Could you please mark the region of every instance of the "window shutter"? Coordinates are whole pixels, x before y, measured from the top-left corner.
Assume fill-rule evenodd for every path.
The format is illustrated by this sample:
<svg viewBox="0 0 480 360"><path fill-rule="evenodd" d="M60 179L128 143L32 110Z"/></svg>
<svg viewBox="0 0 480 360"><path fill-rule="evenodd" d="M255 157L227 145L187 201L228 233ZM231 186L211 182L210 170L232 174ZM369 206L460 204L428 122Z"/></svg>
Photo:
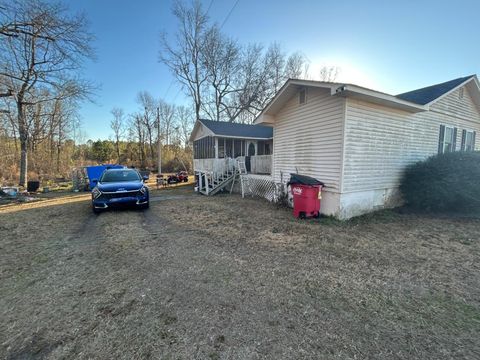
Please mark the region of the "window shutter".
<svg viewBox="0 0 480 360"><path fill-rule="evenodd" d="M438 152L439 154L443 154L444 140L445 126L444 125L440 125L439 139Z"/></svg>
<svg viewBox="0 0 480 360"><path fill-rule="evenodd" d="M455 152L456 150L456 145L457 133L457 129L455 126L453 133L453 139L452 148L452 152Z"/></svg>
<svg viewBox="0 0 480 360"><path fill-rule="evenodd" d="M466 149L465 145L466 139L466 133L467 133L465 129L463 130L462 130L461 147L461 151L465 151Z"/></svg>
<svg viewBox="0 0 480 360"><path fill-rule="evenodd" d="M476 137L476 133L474 130L473 134L472 149L472 151L475 151L475 145Z"/></svg>

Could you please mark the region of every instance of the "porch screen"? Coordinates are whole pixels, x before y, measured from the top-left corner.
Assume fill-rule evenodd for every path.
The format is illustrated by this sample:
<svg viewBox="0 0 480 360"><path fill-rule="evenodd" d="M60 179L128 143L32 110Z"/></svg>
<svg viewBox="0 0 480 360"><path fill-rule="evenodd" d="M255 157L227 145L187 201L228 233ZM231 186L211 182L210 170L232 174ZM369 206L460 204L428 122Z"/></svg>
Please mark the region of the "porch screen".
<svg viewBox="0 0 480 360"><path fill-rule="evenodd" d="M228 138L218 138L218 158L228 158L226 157L234 158L244 155L245 149L244 151L245 144L244 140L239 140Z"/></svg>
<svg viewBox="0 0 480 360"><path fill-rule="evenodd" d="M232 157L233 155L233 139L225 139L225 157Z"/></svg>
<svg viewBox="0 0 480 360"><path fill-rule="evenodd" d="M218 138L218 158L224 158L225 156L225 138Z"/></svg>
<svg viewBox="0 0 480 360"><path fill-rule="evenodd" d="M244 140L234 140L234 158L245 155L244 154Z"/></svg>
<svg viewBox="0 0 480 360"><path fill-rule="evenodd" d="M194 141L194 158L197 159L201 159L214 158L215 156L215 143L214 138L209 136L198 140Z"/></svg>
<svg viewBox="0 0 480 360"><path fill-rule="evenodd" d="M258 155L271 155L271 142L269 141L258 141Z"/></svg>

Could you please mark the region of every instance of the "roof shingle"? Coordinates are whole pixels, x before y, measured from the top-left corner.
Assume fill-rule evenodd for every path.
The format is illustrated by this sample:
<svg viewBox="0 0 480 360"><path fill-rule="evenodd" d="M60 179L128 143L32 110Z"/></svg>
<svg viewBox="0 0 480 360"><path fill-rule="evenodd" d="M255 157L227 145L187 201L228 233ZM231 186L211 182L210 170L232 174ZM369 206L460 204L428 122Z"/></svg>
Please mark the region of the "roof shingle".
<svg viewBox="0 0 480 360"><path fill-rule="evenodd" d="M250 138L261 139L269 139L273 138L273 131L272 127L259 125L255 125L241 124L222 121L215 121L203 119L198 120L216 135L230 137Z"/></svg>
<svg viewBox="0 0 480 360"><path fill-rule="evenodd" d="M411 91L397 95L395 97L418 104L425 105L429 103L443 95L456 87L476 75L469 75L471 76L463 77L459 78L442 83Z"/></svg>

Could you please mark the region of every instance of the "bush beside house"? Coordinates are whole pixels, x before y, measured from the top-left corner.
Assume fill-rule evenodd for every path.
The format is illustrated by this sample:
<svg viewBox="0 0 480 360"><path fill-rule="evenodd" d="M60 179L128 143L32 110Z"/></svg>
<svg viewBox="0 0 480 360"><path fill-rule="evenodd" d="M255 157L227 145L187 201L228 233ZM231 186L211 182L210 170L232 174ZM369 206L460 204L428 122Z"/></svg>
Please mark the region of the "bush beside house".
<svg viewBox="0 0 480 360"><path fill-rule="evenodd" d="M400 187L407 205L417 210L437 212L480 212L480 152L456 152L437 155L411 165L407 168L402 179Z"/></svg>

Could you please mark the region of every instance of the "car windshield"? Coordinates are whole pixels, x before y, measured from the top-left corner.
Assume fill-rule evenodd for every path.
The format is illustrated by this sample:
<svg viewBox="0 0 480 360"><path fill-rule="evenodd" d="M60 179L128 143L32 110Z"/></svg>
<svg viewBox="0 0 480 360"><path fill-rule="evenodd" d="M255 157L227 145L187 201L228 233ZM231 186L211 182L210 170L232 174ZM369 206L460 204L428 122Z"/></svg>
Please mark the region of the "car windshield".
<svg viewBox="0 0 480 360"><path fill-rule="evenodd" d="M105 182L115 182L136 181L140 181L141 179L137 171L131 170L116 170L114 171L105 171L102 176L100 180L100 182L104 183Z"/></svg>

